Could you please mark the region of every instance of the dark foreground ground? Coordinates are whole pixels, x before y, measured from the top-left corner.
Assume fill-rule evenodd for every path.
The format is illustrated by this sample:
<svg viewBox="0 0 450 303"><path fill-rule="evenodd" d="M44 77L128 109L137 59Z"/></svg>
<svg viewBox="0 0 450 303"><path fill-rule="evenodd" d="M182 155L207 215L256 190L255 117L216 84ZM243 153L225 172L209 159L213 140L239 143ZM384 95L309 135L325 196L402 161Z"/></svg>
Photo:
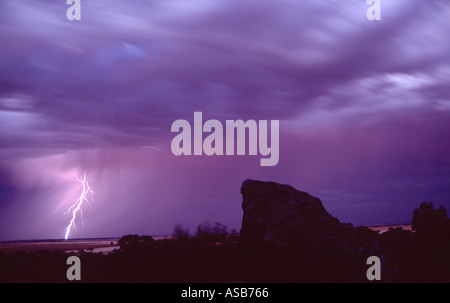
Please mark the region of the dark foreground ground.
<svg viewBox="0 0 450 303"><path fill-rule="evenodd" d="M257 282L368 282L366 275L368 265L344 255L337 255L332 251L325 251L301 245L288 247L277 247L269 244L254 246L241 243L239 236L212 231L192 237L181 235L177 238L156 240L148 236L127 235L117 241L105 240L102 247L110 247L109 253L92 251L91 247L78 251L64 252L64 250L0 250L0 282L67 282L66 272L70 265L66 265L66 261L69 256L78 255L81 261L81 282ZM399 228L395 228L381 234L377 234L369 229L364 231L374 233L386 251L386 259L383 263L383 281L394 282L450 282L450 250L448 233L433 231L433 234L423 234Z"/></svg>

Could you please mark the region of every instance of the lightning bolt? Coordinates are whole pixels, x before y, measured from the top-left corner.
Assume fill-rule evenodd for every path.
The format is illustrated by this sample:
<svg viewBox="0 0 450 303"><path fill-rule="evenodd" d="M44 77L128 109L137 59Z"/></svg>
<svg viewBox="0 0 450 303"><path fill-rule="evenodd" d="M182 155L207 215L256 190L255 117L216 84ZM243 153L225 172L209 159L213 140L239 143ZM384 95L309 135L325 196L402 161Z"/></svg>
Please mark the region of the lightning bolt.
<svg viewBox="0 0 450 303"><path fill-rule="evenodd" d="M64 239L67 240L72 229L72 228L76 229L76 220L78 213L83 223L82 210L82 206L85 201L89 203L89 198L88 200L89 194L92 198L93 193L87 181L86 175L84 172L83 178L79 178L76 174L75 176L76 180L81 184L80 187L82 191L79 197L70 207L65 213L66 214L72 212L72 218L68 226L67 226Z"/></svg>

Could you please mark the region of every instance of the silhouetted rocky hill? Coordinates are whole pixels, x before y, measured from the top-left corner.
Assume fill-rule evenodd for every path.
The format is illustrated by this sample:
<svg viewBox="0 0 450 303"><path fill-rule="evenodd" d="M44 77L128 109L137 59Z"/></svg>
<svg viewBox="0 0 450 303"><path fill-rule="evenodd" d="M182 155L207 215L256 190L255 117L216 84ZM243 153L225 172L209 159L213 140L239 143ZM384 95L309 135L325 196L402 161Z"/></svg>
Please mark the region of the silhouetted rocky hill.
<svg viewBox="0 0 450 303"><path fill-rule="evenodd" d="M291 251L303 254L310 254L316 256L321 256L323 260L318 260L318 270L328 270L320 265L335 261L347 268L342 271L347 273L346 279L353 279L358 280L365 277L366 259L371 256L378 256L383 264L385 260L385 253L377 239L377 234L366 227L355 228L350 224L344 224L327 212L320 199L305 192L299 191L289 185L251 180L245 180L242 185L241 191L243 198L242 206L243 210L243 216L241 234L241 243L256 247L267 244L285 248ZM390 275L385 271L383 276L386 281ZM329 264L330 268L337 266Z"/></svg>

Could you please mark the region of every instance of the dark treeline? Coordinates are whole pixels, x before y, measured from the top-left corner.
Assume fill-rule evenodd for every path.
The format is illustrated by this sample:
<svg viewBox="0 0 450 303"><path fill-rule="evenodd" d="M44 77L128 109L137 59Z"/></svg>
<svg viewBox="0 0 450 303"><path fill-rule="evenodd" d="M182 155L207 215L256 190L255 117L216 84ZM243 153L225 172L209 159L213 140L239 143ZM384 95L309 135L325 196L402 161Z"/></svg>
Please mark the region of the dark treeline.
<svg viewBox="0 0 450 303"><path fill-rule="evenodd" d="M171 239L155 240L151 236L128 235L122 237L119 241L120 248L107 255L82 251L77 253L81 261L81 282L253 282L368 282L366 278L367 264L361 264L360 272L350 272L349 266L354 260L347 256L334 254L333 251L324 251L301 244L285 247L279 247L269 244L254 246L241 242L236 230L229 231L226 226L216 223L215 225L205 224L199 225L195 233L190 234L188 230L177 224ZM396 228L380 234L364 227L359 228L361 233L373 233L384 249L386 257L383 266L384 281L395 282L450 282L450 223L445 208L441 207L436 209L432 203L423 202L413 213L412 231ZM66 259L70 254L59 251L49 251L27 252L18 251L7 254L0 252L0 282L68 282L66 278Z"/></svg>

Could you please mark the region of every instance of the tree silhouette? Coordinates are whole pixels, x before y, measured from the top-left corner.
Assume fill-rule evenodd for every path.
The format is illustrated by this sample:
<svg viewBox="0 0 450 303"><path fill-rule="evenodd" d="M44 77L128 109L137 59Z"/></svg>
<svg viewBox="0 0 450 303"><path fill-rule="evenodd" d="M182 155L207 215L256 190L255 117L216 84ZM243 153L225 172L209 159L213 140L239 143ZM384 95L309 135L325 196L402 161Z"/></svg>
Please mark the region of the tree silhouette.
<svg viewBox="0 0 450 303"><path fill-rule="evenodd" d="M413 212L412 229L419 234L425 234L429 235L439 233L442 229L444 224L446 223L447 215L446 209L442 205L436 210L432 202L422 202L418 209L417 207Z"/></svg>
<svg viewBox="0 0 450 303"><path fill-rule="evenodd" d="M179 224L176 224L174 228L173 235L176 239L180 239L185 240L189 238L189 231L187 228L183 228L183 226Z"/></svg>

